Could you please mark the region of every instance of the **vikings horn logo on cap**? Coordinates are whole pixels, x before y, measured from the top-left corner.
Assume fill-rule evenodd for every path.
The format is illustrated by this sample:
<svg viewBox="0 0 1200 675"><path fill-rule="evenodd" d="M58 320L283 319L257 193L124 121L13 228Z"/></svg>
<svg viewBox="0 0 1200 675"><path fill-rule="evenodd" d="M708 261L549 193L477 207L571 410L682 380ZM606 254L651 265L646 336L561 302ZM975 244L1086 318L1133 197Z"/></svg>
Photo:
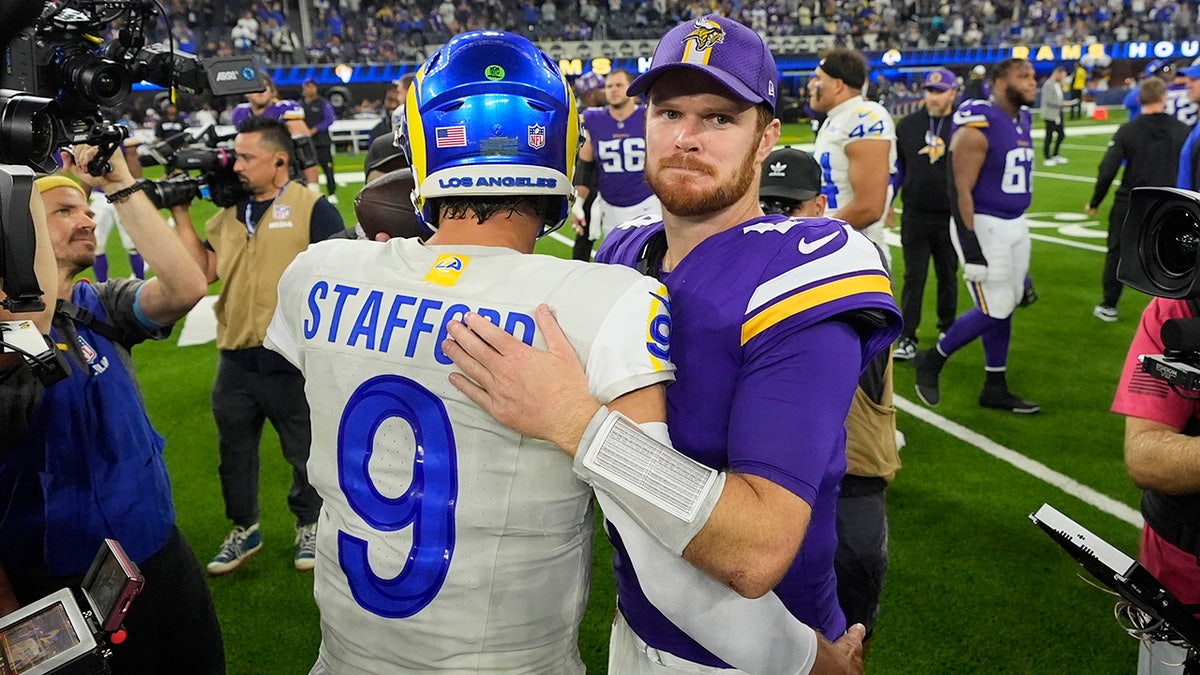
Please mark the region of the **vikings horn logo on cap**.
<svg viewBox="0 0 1200 675"><path fill-rule="evenodd" d="M700 18L695 21L695 29L683 39L685 46L681 61L687 63L698 63L707 64L712 53L712 49L716 44L723 43L725 38L725 31L719 24L706 18Z"/></svg>

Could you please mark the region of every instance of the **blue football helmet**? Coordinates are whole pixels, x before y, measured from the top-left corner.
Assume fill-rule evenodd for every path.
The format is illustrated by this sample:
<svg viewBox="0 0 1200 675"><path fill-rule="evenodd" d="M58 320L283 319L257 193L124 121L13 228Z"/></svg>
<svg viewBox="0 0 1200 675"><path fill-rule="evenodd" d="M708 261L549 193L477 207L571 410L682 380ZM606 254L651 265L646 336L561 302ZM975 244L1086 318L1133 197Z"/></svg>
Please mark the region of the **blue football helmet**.
<svg viewBox="0 0 1200 675"><path fill-rule="evenodd" d="M569 214L574 197L572 178L579 145L579 118L574 94L556 64L527 38L501 31L475 31L455 36L422 64L406 97L399 142L410 160L414 177L413 202L422 225L431 231L436 229L437 215L429 200L441 197L476 196L547 195L561 197L561 205L543 226L540 237L560 227Z"/></svg>

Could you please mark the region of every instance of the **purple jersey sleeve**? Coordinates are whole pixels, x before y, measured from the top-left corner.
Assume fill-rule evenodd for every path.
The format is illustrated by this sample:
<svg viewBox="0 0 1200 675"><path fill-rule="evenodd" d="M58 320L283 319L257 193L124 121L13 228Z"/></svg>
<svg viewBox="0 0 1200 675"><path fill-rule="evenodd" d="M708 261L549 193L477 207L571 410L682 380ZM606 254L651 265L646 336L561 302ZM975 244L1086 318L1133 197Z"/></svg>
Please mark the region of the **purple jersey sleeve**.
<svg viewBox="0 0 1200 675"><path fill-rule="evenodd" d="M599 191L604 200L615 206L630 206L642 202L653 193L644 178L645 148L645 108L638 105L632 115L625 120L619 122L612 117L607 108L592 108L585 110L583 124L593 148L598 175Z"/></svg>
<svg viewBox="0 0 1200 675"><path fill-rule="evenodd" d="M277 100L270 102L261 114L263 116L285 122L295 119L303 121L305 117L303 108L293 100ZM235 127L239 125L254 114L249 103L243 103L236 106L232 113L232 122Z"/></svg>
<svg viewBox="0 0 1200 675"><path fill-rule="evenodd" d="M623 224L610 232L602 241L601 245L595 256L595 261L600 263L617 264L637 268L644 248L654 235L663 231L663 221L650 218L645 218Z"/></svg>

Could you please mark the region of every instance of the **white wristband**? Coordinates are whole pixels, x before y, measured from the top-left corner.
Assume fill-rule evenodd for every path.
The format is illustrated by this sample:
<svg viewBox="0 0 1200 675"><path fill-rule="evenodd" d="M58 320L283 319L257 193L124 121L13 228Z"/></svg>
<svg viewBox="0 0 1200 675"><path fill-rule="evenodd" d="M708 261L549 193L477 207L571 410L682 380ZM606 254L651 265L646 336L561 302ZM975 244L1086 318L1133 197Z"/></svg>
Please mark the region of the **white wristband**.
<svg viewBox="0 0 1200 675"><path fill-rule="evenodd" d="M574 460L574 472L595 489L608 495L644 529L676 555L680 555L686 546L707 521L723 490L726 475L685 456L653 438L625 416L602 407L594 416L585 432Z"/></svg>

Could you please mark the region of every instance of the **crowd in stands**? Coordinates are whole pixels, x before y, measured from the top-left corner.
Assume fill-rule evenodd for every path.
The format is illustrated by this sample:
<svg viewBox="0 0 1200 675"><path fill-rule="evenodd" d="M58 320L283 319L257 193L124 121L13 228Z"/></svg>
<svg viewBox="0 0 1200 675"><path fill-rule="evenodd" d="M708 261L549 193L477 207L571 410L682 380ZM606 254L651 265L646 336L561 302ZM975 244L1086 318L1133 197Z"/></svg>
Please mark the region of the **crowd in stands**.
<svg viewBox="0 0 1200 675"><path fill-rule="evenodd" d="M798 0L526 0L520 3L490 0L311 0L308 21L301 20L298 0L222 0L200 3L169 0L170 34L179 48L202 55L254 54L272 64L419 61L426 55L426 45L440 44L459 32L493 27L523 34L536 41L608 39L657 39L669 26L714 11L738 20L767 35L835 34L849 46L866 51L944 47L1005 46L1015 44L1062 44L1187 38L1197 15L1195 0ZM301 36L307 26L312 38L305 44ZM165 22L155 39L167 38Z"/></svg>

